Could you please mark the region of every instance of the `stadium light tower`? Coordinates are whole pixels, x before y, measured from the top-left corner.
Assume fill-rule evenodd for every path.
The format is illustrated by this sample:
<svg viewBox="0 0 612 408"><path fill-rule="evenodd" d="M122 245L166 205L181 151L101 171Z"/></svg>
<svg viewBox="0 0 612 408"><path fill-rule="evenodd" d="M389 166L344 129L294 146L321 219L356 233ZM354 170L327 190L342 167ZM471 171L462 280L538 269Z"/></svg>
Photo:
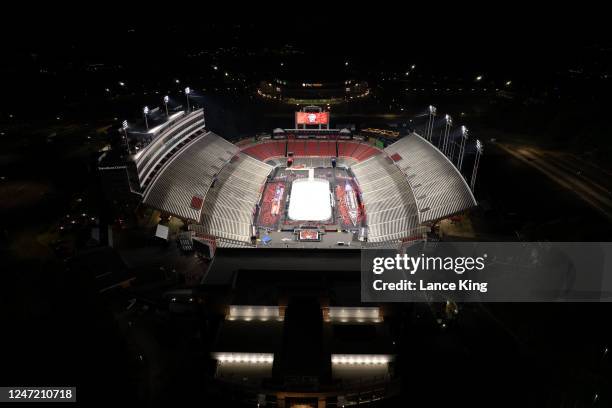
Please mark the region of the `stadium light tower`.
<svg viewBox="0 0 612 408"><path fill-rule="evenodd" d="M432 139L433 126L437 110L435 106L431 105L429 105L428 110L429 112L428 117L428 121L426 127L425 134L425 136L431 143Z"/></svg>
<svg viewBox="0 0 612 408"><path fill-rule="evenodd" d="M126 148L129 156L131 153L129 145L128 136L127 130L129 126L127 120L123 120L122 124L122 128L124 133Z"/></svg>
<svg viewBox="0 0 612 408"><path fill-rule="evenodd" d="M168 108L169 96L167 95L163 97L163 101L165 106L165 110L168 118L169 116Z"/></svg>
<svg viewBox="0 0 612 408"><path fill-rule="evenodd" d="M480 159L480 157L483 153L483 144L479 141L481 140L476 140L476 154L470 185L472 192L474 192L476 178Z"/></svg>
<svg viewBox="0 0 612 408"><path fill-rule="evenodd" d="M143 108L143 111L145 122L146 129L149 130L148 121L148 116L147 118L149 111L148 105Z"/></svg>
<svg viewBox="0 0 612 408"><path fill-rule="evenodd" d="M449 139L450 129L452 126L452 119L450 115L446 114L445 117L445 123L444 136L442 150L445 155L448 155L449 143Z"/></svg>
<svg viewBox="0 0 612 408"><path fill-rule="evenodd" d="M184 91L185 91L186 98L187 102L187 112L189 112L190 108L189 100L189 96L191 92L190 87L186 87Z"/></svg>
<svg viewBox="0 0 612 408"><path fill-rule="evenodd" d="M460 173L461 171L462 165L464 157L465 151L465 144L468 138L468 132L469 134L468 128L462 125L461 128L461 142L459 154L458 165L458 169Z"/></svg>

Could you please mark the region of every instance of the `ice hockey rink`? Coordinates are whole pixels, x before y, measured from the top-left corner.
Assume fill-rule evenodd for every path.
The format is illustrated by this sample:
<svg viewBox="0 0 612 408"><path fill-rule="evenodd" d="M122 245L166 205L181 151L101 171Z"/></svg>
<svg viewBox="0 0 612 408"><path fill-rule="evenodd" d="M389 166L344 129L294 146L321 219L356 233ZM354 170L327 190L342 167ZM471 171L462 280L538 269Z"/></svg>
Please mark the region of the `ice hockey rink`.
<svg viewBox="0 0 612 408"><path fill-rule="evenodd" d="M330 219L332 216L330 185L329 181L321 179L317 179L310 177L307 179L301 179L293 181L292 186L289 205L288 215L291 220L298 221L324 221Z"/></svg>

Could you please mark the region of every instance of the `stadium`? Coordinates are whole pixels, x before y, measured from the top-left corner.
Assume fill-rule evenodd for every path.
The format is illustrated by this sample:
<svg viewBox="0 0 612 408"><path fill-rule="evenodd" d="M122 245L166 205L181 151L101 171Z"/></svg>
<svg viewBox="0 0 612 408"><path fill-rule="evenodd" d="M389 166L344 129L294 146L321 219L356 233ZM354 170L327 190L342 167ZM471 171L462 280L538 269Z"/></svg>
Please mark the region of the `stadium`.
<svg viewBox="0 0 612 408"><path fill-rule="evenodd" d="M157 212L155 238L169 242L171 220L178 221L177 243L184 252L197 252L207 260L197 287L188 290L174 289L164 295L171 311L196 301L217 306L207 306L208 313L219 314L222 320L210 349L211 373L219 389L243 402L284 406L342 406L346 404L375 402L397 394L401 373L394 368L394 342L390 329L396 310L388 306L362 303L359 297L360 248L399 249L417 242L437 240L436 225L440 221L471 210L478 203L460 170L469 140L464 127L459 137L451 137L451 118L436 119L436 108L430 106L424 117L427 123L421 135L412 129L402 134L386 131L381 138L331 126L330 111L317 106L306 106L295 113L293 128L276 128L268 134L231 141L207 129L203 107L157 115L159 125L143 132L129 131L127 121L121 130L129 153L124 166L99 166L102 173L120 173L140 206Z"/></svg>
<svg viewBox="0 0 612 408"><path fill-rule="evenodd" d="M203 237L221 247L287 247L291 245L318 247L383 245L396 246L403 241L414 239L429 231L437 221L467 210L476 205L476 200L460 172L448 157L423 136L413 132L383 148L374 145L345 129L329 129L329 113L312 106L313 112L297 112L295 129L275 129L271 136L231 143L219 135L206 130L203 110L176 113L166 122L151 131L152 142L132 156L136 176L134 182L144 205L159 210L162 214L177 217L188 224L195 237Z"/></svg>
<svg viewBox="0 0 612 408"><path fill-rule="evenodd" d="M453 15L454 22L432 31L428 20L394 12L351 19L344 8L335 19L320 19L311 6L288 19L270 15L227 22L193 13L158 24L141 16L113 18L26 21L7 28L4 108L0 116L1 250L6 326L3 366L6 378L0 399L75 402L79 405L183 406L309 408L429 406L612 406L612 329L604 323L612 310L612 188L610 99L611 43L590 17L588 30L569 30L561 19L558 30L542 30L542 18L508 31L497 15L470 23Z"/></svg>

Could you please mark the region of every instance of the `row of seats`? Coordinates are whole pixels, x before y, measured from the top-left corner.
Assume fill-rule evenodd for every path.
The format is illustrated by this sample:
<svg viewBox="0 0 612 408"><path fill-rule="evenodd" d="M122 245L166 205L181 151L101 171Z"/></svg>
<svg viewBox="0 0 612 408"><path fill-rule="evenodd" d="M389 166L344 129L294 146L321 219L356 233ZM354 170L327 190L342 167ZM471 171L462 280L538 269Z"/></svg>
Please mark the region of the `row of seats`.
<svg viewBox="0 0 612 408"><path fill-rule="evenodd" d="M336 155L336 141L320 140L306 140L297 139L287 141L287 152L290 153L297 157L304 156L335 157Z"/></svg>
<svg viewBox="0 0 612 408"><path fill-rule="evenodd" d="M411 235L419 225L418 215L415 200L409 185L404 175L398 167L384 155L377 155L353 166L352 170L359 185L365 206L368 226L368 241L376 242L396 241Z"/></svg>
<svg viewBox="0 0 612 408"><path fill-rule="evenodd" d="M368 144L354 141L347 141L343 140L337 141L328 140L296 139L290 140L275 140L262 142L245 147L242 151L260 160L265 161L273 158L284 157L291 152L294 157L341 157L352 158L357 161L361 161L379 153L378 149Z"/></svg>
<svg viewBox="0 0 612 408"><path fill-rule="evenodd" d="M472 207L476 205L475 199L465 180L453 164L435 147L417 134L413 133L387 147L385 151L388 155L394 157L395 163L402 171L413 192L419 212L419 219L421 223L438 220Z"/></svg>
<svg viewBox="0 0 612 408"><path fill-rule="evenodd" d="M141 187L146 187L154 175L154 174L168 157L187 140L193 137L195 134L204 132L205 123L203 110L199 109L185 115L180 115L177 119L167 122L166 126L158 133L151 133L154 138L149 144L134 155L133 158L136 166Z"/></svg>
<svg viewBox="0 0 612 408"><path fill-rule="evenodd" d="M144 204L170 214L195 221L199 221L201 208L192 208L192 202L194 198L204 199L214 178L222 168L238 151L237 147L214 133L209 132L197 137L186 145L169 160L165 164L158 172L145 191L143 200Z"/></svg>
<svg viewBox="0 0 612 408"><path fill-rule="evenodd" d="M298 157L293 159L293 167L296 168L300 167L313 168L320 168L318 167L327 168L332 167L331 158L329 157Z"/></svg>
<svg viewBox="0 0 612 408"><path fill-rule="evenodd" d="M271 158L278 157L286 157L286 140L272 140L258 143L247 147L242 150L243 152L248 154L260 160L264 161Z"/></svg>
<svg viewBox="0 0 612 408"><path fill-rule="evenodd" d="M338 157L350 157L355 159L358 161L362 161L367 159L379 153L379 150L368 144L356 142L348 141L338 142Z"/></svg>
<svg viewBox="0 0 612 408"><path fill-rule="evenodd" d="M271 171L272 167L245 154L239 153L220 172L214 185L208 192L204 201L200 221L206 233L219 237L237 241L250 242L254 211L267 177Z"/></svg>

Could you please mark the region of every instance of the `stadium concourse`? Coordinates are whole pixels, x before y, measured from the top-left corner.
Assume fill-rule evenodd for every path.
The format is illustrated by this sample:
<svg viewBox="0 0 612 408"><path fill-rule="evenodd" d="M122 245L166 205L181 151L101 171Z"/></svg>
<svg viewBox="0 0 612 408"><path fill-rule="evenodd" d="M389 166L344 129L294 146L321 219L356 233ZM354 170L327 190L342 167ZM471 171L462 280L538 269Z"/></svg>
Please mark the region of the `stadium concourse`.
<svg viewBox="0 0 612 408"><path fill-rule="evenodd" d="M427 140L413 132L382 149L343 129L276 129L271 136L231 143L215 133L206 130L203 109L190 112L180 112L170 116L166 122L147 132L150 142L131 157L130 185L133 191L141 195L144 205L181 219L200 235L214 241L216 246L237 247L273 246L277 247L392 246L421 234L437 221L466 210L477 205L473 195L461 174L442 152ZM306 229L317 231L316 239L300 239Z"/></svg>

